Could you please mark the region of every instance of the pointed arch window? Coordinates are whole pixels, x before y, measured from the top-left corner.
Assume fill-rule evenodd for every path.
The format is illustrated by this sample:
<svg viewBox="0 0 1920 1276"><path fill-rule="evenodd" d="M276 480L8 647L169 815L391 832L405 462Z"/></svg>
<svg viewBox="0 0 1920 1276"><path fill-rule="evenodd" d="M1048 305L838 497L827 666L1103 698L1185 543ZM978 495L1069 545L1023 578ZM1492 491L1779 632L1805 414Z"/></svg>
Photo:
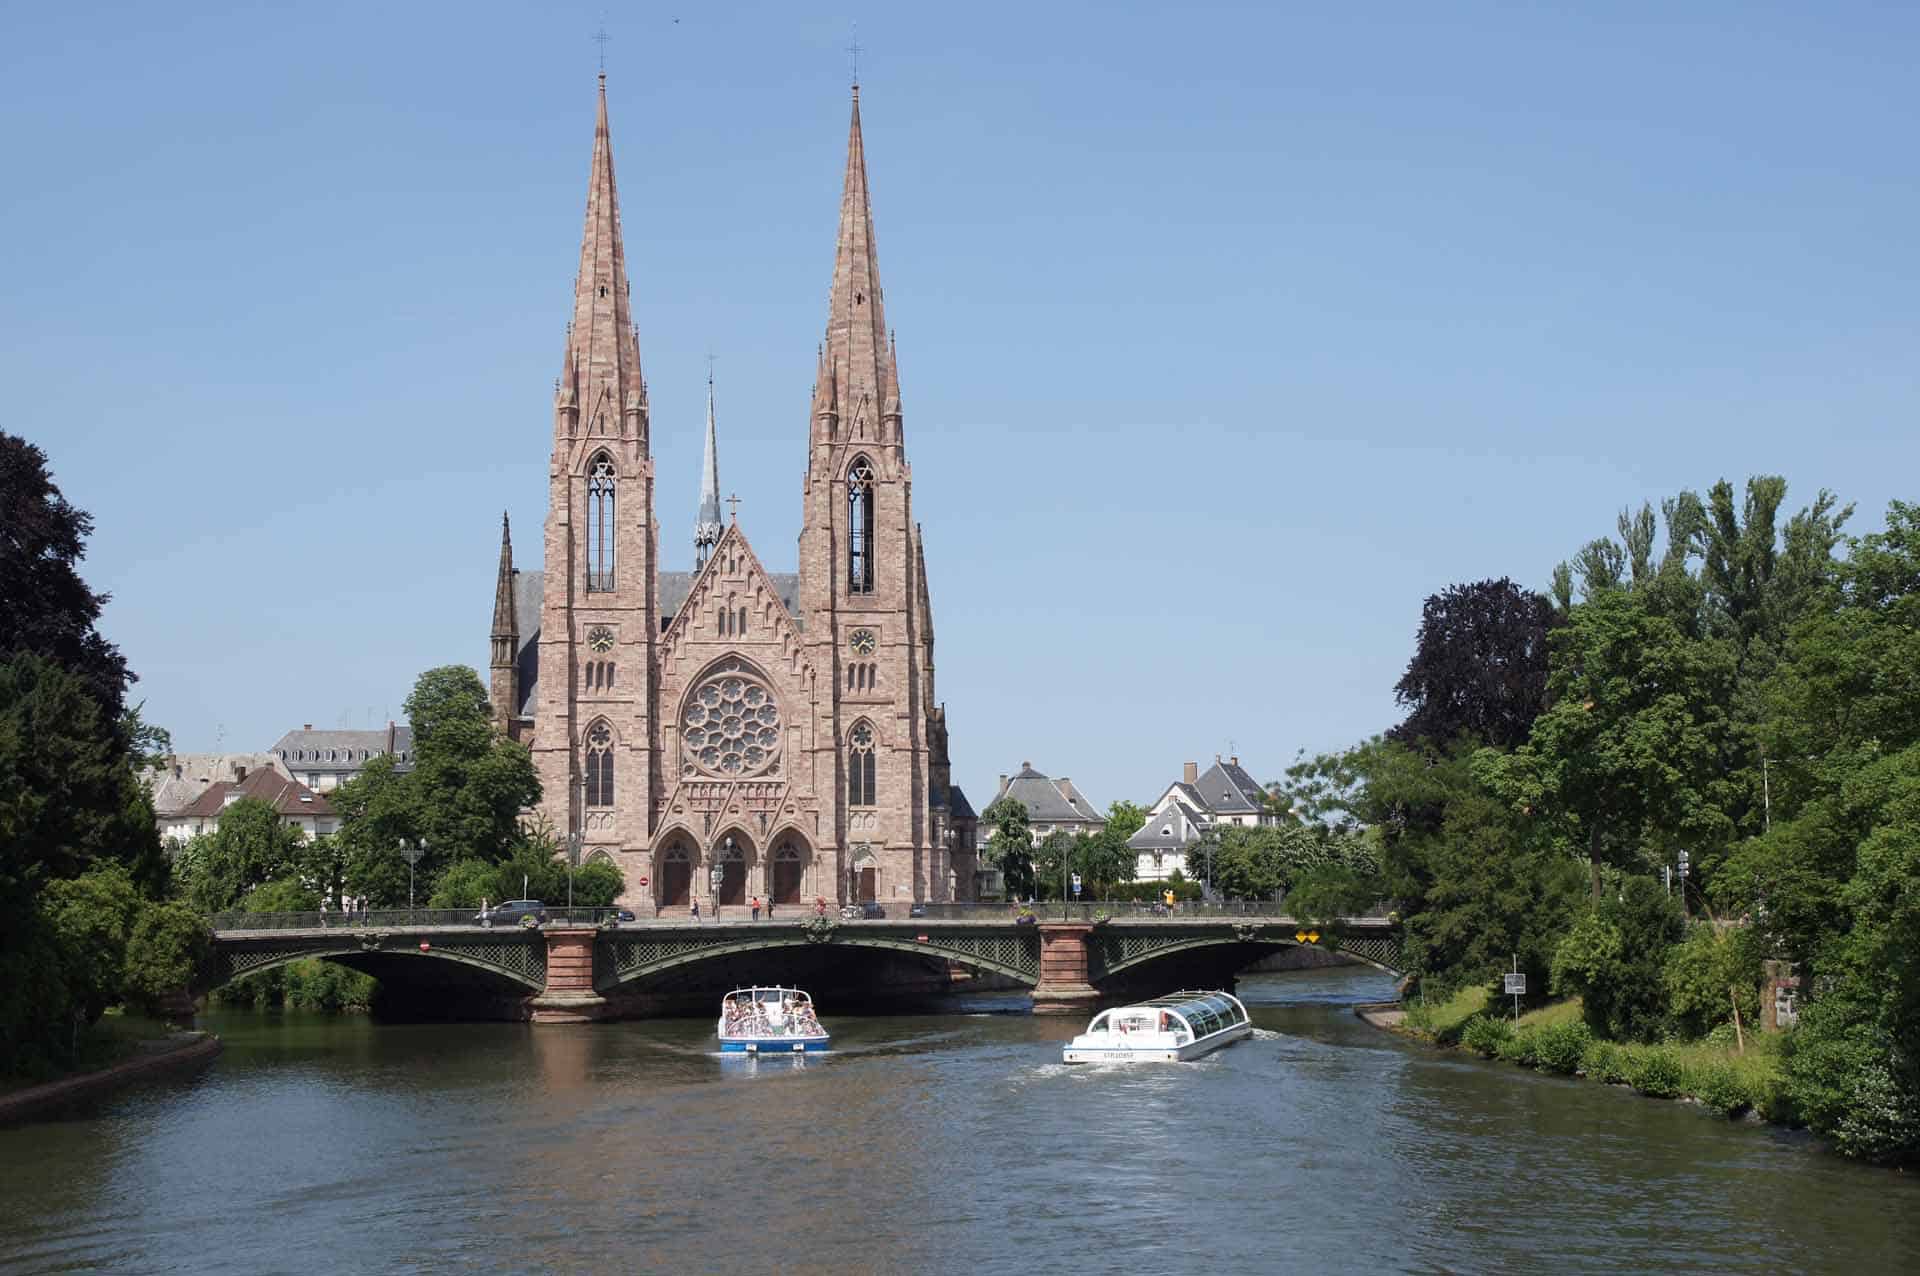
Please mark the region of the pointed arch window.
<svg viewBox="0 0 1920 1276"><path fill-rule="evenodd" d="M847 758L848 806L872 806L877 804L875 734L869 722L861 721L855 725L850 733Z"/></svg>
<svg viewBox="0 0 1920 1276"><path fill-rule="evenodd" d="M873 555L875 551L874 536L874 472L870 462L864 455L856 458L849 470L847 479L848 519L848 594L853 595L871 594L874 587Z"/></svg>
<svg viewBox="0 0 1920 1276"><path fill-rule="evenodd" d="M597 453L589 468L586 520L586 588L588 592L611 592L614 588L617 472L611 457L605 452Z"/></svg>
<svg viewBox="0 0 1920 1276"><path fill-rule="evenodd" d="M612 807L614 801L613 737L610 728L605 720L598 720L588 729L584 765L585 805L590 808Z"/></svg>

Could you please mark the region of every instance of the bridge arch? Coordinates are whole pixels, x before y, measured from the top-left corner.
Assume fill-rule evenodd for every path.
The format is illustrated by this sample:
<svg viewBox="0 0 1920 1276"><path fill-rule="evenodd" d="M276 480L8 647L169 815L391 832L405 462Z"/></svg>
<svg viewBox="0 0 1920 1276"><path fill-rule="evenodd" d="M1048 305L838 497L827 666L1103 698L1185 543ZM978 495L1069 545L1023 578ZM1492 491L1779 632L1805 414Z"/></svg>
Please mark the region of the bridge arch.
<svg viewBox="0 0 1920 1276"><path fill-rule="evenodd" d="M803 952L846 953L850 950L878 950L928 961L951 962L975 973L1001 975L1031 987L1039 977L1037 935L958 934L912 929L898 930L839 925L829 918L815 918L796 929L720 930L652 936L641 933L620 932L604 939L605 956L596 980L596 989L606 995L669 972L727 958L784 950L791 957Z"/></svg>
<svg viewBox="0 0 1920 1276"><path fill-rule="evenodd" d="M1267 956L1291 948L1310 946L1365 964L1396 977L1402 976L1397 938L1332 934L1324 944L1305 945L1290 933L1258 925L1242 925L1225 933L1183 934L1161 930L1123 930L1097 931L1088 939L1089 977L1096 985L1117 977L1140 976L1156 963L1184 958L1215 956L1221 959L1213 964L1229 974Z"/></svg>
<svg viewBox="0 0 1920 1276"><path fill-rule="evenodd" d="M261 941L218 944L211 970L196 992L212 992L235 980L308 959L328 960L386 980L406 980L412 966L429 981L444 981L448 974L471 974L470 982L498 992L524 995L541 991L546 985L546 947L543 936L494 935L403 940L382 934L344 933L337 936L290 937Z"/></svg>

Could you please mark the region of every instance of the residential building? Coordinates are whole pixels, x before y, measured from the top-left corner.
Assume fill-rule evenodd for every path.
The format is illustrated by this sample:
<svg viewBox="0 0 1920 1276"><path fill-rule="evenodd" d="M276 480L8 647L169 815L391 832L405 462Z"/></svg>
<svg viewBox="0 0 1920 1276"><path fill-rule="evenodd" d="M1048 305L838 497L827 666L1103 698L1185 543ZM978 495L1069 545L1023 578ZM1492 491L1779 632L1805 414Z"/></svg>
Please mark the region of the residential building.
<svg viewBox="0 0 1920 1276"><path fill-rule="evenodd" d="M142 772L141 778L150 790L158 827L164 836L174 836L181 814L212 785L219 782L240 782L254 772L279 770L286 775L276 755L252 753L171 754L163 765Z"/></svg>
<svg viewBox="0 0 1920 1276"><path fill-rule="evenodd" d="M1194 761L1185 762L1181 779L1172 783L1149 808L1147 822L1128 842L1136 853L1136 880L1165 880L1178 870L1191 879L1197 872L1188 866L1188 851L1216 826L1260 827L1279 823L1279 815L1269 801L1265 791L1240 764L1237 755L1223 761L1218 754L1212 767L1202 774Z"/></svg>
<svg viewBox="0 0 1920 1276"><path fill-rule="evenodd" d="M270 804L285 823L299 829L308 840L338 830L338 820L326 799L302 783L269 767L252 770L236 781L221 780L209 785L192 803L160 823L164 840L181 843L196 835L214 831L226 809L243 798L255 798Z"/></svg>
<svg viewBox="0 0 1920 1276"><path fill-rule="evenodd" d="M410 769L413 758L412 729L389 722L383 730L315 730L311 723L283 735L270 750L282 770L316 792L328 792L358 775L374 757L394 755L397 769Z"/></svg>
<svg viewBox="0 0 1920 1276"><path fill-rule="evenodd" d="M1070 778L1052 779L1034 769L1030 762L1023 762L1021 770L1012 776L1001 774L994 802L1010 797L1025 805L1035 845L1058 830L1077 835L1091 835L1105 828L1106 818L1095 804L1076 788ZM980 834L990 837L992 830L983 826Z"/></svg>

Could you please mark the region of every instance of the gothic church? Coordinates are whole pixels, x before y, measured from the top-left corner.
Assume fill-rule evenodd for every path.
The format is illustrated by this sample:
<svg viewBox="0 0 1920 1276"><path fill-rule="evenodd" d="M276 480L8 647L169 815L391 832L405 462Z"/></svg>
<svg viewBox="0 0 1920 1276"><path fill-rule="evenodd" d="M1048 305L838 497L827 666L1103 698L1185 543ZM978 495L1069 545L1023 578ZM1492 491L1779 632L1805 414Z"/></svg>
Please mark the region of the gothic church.
<svg viewBox="0 0 1920 1276"><path fill-rule="evenodd" d="M603 74L573 312L556 392L542 571L517 571L504 519L491 637L491 697L498 727L530 748L543 789L541 811L557 834L581 833L585 858L609 857L624 872L628 907L666 910L743 904L754 895L799 909L816 901L945 902L971 894L975 815L951 781L944 707L935 699L933 626L920 528L913 516L898 375L877 268L856 84L827 322L808 418L798 572L769 573L736 521L721 520L711 383L693 571L667 570L654 511L648 394L630 305Z"/></svg>

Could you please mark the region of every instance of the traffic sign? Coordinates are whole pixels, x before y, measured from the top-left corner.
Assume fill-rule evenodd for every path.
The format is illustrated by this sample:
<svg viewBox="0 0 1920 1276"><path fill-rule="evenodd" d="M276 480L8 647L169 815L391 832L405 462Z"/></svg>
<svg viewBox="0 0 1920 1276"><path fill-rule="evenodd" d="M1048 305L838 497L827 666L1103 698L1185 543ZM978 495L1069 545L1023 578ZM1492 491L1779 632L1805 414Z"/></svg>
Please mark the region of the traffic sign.
<svg viewBox="0 0 1920 1276"><path fill-rule="evenodd" d="M1503 978L1503 995L1526 995L1526 975L1522 973L1504 973Z"/></svg>
<svg viewBox="0 0 1920 1276"><path fill-rule="evenodd" d="M1076 873L1072 875L1071 881L1072 893L1077 897L1082 893L1082 881L1080 875Z"/></svg>
<svg viewBox="0 0 1920 1276"><path fill-rule="evenodd" d="M644 887L649 886L649 879L645 876L641 876L638 880L639 886Z"/></svg>

